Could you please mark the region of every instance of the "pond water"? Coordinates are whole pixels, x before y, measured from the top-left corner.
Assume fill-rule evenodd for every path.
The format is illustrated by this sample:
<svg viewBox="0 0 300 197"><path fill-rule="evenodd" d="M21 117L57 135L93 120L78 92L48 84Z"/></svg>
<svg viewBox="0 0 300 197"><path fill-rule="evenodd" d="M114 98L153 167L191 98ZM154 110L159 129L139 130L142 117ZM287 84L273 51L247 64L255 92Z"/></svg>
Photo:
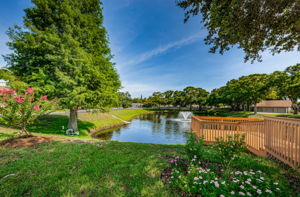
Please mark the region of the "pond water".
<svg viewBox="0 0 300 197"><path fill-rule="evenodd" d="M153 143L158 144L185 144L189 131L190 133L191 122L178 119L178 114L155 113L153 114L143 114L138 116L131 120L131 123L119 128L102 132L97 134L93 136L104 140L113 140L125 142Z"/></svg>

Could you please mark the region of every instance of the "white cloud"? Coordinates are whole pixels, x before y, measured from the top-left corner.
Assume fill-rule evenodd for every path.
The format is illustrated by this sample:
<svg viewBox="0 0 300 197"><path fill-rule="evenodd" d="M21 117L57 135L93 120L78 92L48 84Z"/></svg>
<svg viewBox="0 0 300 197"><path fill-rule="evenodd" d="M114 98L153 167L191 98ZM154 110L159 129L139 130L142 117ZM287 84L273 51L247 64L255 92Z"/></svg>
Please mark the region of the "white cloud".
<svg viewBox="0 0 300 197"><path fill-rule="evenodd" d="M156 48L143 53L143 54L138 55L134 58L129 61L125 64L123 64L123 66L132 65L136 65L148 60L152 58L153 57L166 52L171 49L176 48L182 47L182 46L190 44L198 40L202 36L200 35L202 34L198 33L186 38L176 41L172 42L162 46Z"/></svg>
<svg viewBox="0 0 300 197"><path fill-rule="evenodd" d="M128 91L134 97L138 97L141 95L143 95L143 97L147 97L151 95L152 95L153 92L157 92L158 91L163 92L169 90L181 90L186 86L176 86L164 85L158 82L159 83L152 82L154 83L147 83L131 81L122 81L123 89L120 90L123 91Z"/></svg>

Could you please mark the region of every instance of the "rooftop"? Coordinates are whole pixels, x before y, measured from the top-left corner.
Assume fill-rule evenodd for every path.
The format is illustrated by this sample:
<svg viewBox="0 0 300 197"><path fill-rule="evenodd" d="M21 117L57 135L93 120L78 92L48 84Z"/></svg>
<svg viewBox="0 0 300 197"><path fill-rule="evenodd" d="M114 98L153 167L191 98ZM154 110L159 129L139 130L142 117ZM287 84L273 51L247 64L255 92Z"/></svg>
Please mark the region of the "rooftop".
<svg viewBox="0 0 300 197"><path fill-rule="evenodd" d="M292 106L292 102L289 100L266 100L264 101L263 101L257 104L256 106L259 107L290 107Z"/></svg>

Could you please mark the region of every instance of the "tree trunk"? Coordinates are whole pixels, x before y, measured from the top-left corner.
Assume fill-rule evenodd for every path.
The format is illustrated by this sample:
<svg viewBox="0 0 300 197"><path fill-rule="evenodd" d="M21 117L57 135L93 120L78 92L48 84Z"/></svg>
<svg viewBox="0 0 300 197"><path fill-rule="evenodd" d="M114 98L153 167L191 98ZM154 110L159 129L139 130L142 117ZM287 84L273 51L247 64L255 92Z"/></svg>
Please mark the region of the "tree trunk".
<svg viewBox="0 0 300 197"><path fill-rule="evenodd" d="M258 103L255 103L254 106L254 113L256 116L257 112L257 108L256 104Z"/></svg>
<svg viewBox="0 0 300 197"><path fill-rule="evenodd" d="M68 129L72 129L74 132L78 131L77 116L77 109L70 109L70 113L68 125Z"/></svg>
<svg viewBox="0 0 300 197"><path fill-rule="evenodd" d="M299 105L298 107L297 101L292 101L292 106L293 112L296 116L297 115L299 110Z"/></svg>
<svg viewBox="0 0 300 197"><path fill-rule="evenodd" d="M30 134L27 130L25 126L24 125L21 129L21 135L24 134L26 135L24 136L30 136Z"/></svg>

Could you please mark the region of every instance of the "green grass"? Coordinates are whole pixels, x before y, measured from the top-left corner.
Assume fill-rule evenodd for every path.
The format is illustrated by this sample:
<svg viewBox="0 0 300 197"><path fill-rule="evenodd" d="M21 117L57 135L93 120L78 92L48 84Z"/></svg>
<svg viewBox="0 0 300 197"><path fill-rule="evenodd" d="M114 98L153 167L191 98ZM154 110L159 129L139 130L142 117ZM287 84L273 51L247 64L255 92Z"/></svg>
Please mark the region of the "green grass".
<svg viewBox="0 0 300 197"><path fill-rule="evenodd" d="M103 145L99 144L65 144L57 142L50 143L41 145L37 148L9 149L0 149L0 196L173 196L169 190L164 187L160 179L161 171L165 168L167 164L162 158L167 154L171 154L181 150L183 146L128 143L110 142ZM2 178L9 174L14 174L13 176Z"/></svg>
<svg viewBox="0 0 300 197"><path fill-rule="evenodd" d="M160 179L161 171L168 166L164 156L175 154L184 155L184 146L180 145L163 145L134 143L114 142L113 141L94 144L81 144L54 142L43 144L35 148L30 148L8 149L0 148L0 196L177 196L165 187ZM232 165L233 167L242 170L261 170L269 175L273 180L286 185L287 183L283 176L287 171L281 168L276 163L266 159L247 154L243 154L240 160ZM205 160L219 162L214 146L205 146L204 150ZM2 178L9 174L14 174L13 176Z"/></svg>
<svg viewBox="0 0 300 197"><path fill-rule="evenodd" d="M121 120L116 119L111 116L114 115L122 119L123 120L127 121L131 119L140 114L149 113L149 111L144 109L127 109L121 110L111 111L107 113L99 113L101 112L93 113L78 113L78 127L80 131L80 135L77 137L84 138L89 138L89 131L97 131L106 129L124 124ZM67 113L62 115L51 115L44 117L40 118L27 128L29 132L36 133L40 133L50 135L65 135L65 130L68 124L68 117ZM15 130L3 127L0 127L0 132L3 133L2 131L5 130L12 131L4 133L6 134L18 133L16 128ZM0 139L5 137L1 137L0 133Z"/></svg>

